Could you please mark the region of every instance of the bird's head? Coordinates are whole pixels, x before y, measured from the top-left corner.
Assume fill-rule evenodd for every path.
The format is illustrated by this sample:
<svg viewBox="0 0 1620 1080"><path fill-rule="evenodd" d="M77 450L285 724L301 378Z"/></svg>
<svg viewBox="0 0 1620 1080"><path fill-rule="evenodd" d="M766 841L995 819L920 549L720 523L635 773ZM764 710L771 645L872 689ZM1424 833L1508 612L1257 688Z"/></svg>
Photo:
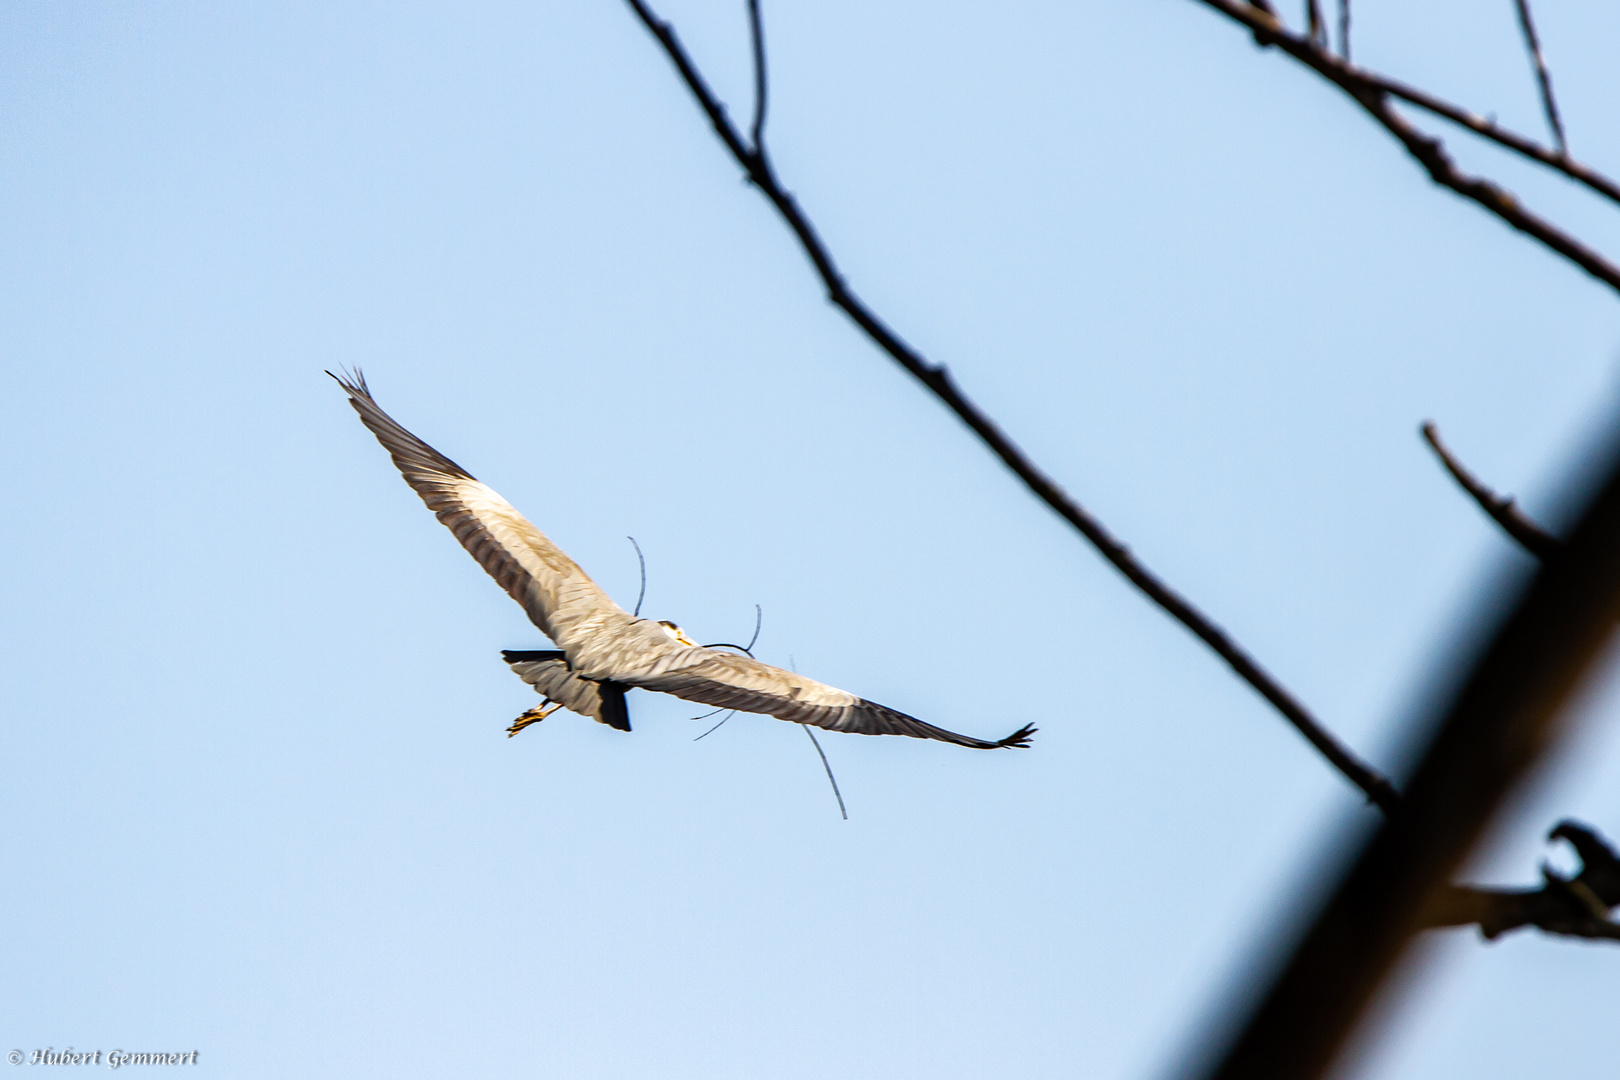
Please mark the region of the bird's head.
<svg viewBox="0 0 1620 1080"><path fill-rule="evenodd" d="M696 643L689 639L678 625L670 621L660 619L658 623L672 639L684 645L696 647Z"/></svg>

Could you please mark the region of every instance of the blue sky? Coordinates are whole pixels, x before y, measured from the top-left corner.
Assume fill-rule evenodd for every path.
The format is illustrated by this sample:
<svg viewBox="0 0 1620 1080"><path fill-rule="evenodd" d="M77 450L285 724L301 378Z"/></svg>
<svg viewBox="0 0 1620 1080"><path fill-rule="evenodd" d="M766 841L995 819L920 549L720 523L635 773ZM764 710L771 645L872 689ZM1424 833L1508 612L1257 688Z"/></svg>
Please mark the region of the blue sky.
<svg viewBox="0 0 1620 1080"><path fill-rule="evenodd" d="M620 3L563 4L14 3L0 11L0 318L6 349L0 428L14 511L0 518L6 940L0 1047L199 1051L199 1070L221 1076L926 1077L1167 1076L1230 1002L1258 948L1297 915L1334 840L1371 821L1355 794L1212 656L1131 590L828 305L786 234L725 158L659 53ZM1471 466L1548 522L1620 395L1620 307L1599 285L1433 185L1343 99L1186 0L1135 5L850 3L767 3L776 162L864 296L1073 493L1375 763L1392 763L1454 652L1528 563L1449 485L1416 435L1430 417ZM991 737L1036 722L1033 750L984 753L902 739L822 738L851 810L842 822L813 749L794 725L744 715L703 740L686 703L633 693L631 736L562 713L509 741L503 728L537 700L498 656L545 643L408 490L321 369L362 365L383 407L514 502L626 605L638 588L632 534L648 556L647 612L710 640L745 640L762 605L760 656L953 729ZM1440 935L1378 1048L1347 1074L1394 1078L1611 1073L1614 950L1519 935L1491 945ZM1357 57L1536 133L1542 123L1509 5L1356 3ZM1582 734L1502 816L1476 878L1530 884L1550 825L1569 814L1620 835L1620 690L1605 676L1589 691ZM1618 168L1613 7L1586 2L1540 12L1574 152ZM749 100L744 5L662 3L736 114ZM1459 153L1613 254L1618 219L1578 192L1453 138Z"/></svg>

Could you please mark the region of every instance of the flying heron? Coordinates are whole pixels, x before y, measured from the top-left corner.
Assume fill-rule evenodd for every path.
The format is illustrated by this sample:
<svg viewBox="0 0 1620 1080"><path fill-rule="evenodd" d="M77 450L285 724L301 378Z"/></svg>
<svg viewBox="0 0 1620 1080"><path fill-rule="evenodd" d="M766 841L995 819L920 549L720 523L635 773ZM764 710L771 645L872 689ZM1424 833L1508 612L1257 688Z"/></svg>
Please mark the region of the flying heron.
<svg viewBox="0 0 1620 1080"><path fill-rule="evenodd" d="M562 707L624 732L631 729L624 693L634 687L722 708L762 714L834 731L925 738L981 749L1027 746L1035 729L1031 724L996 742L954 733L849 693L748 657L697 645L674 623L640 618L624 611L572 560L498 494L398 424L377 405L358 370L351 379L333 374L362 420L388 451L407 482L480 564L523 608L532 622L559 647L555 650L503 651L509 666L544 697L543 704L522 714L507 731L511 736Z"/></svg>

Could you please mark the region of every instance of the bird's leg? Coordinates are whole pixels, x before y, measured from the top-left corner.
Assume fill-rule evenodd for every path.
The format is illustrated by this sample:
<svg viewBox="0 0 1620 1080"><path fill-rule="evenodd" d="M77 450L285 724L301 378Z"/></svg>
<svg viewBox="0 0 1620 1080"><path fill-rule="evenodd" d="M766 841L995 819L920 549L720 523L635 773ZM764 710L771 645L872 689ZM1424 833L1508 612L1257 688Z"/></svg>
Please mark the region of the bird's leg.
<svg viewBox="0 0 1620 1080"><path fill-rule="evenodd" d="M544 719L562 707L561 703L547 702L527 711L514 721L507 731L509 739L528 726Z"/></svg>

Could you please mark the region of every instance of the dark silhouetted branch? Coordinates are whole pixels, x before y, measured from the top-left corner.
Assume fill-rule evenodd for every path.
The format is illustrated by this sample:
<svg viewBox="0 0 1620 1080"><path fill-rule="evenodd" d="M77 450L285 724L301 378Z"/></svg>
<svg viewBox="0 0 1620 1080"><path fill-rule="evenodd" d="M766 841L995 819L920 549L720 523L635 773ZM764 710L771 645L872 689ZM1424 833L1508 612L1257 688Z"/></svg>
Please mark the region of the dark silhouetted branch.
<svg viewBox="0 0 1620 1080"><path fill-rule="evenodd" d="M1497 125L1494 121L1395 80L1352 68L1366 86L1375 91L1381 91L1465 128L1490 141L1565 175L1607 199L1620 203L1620 184L1589 166L1552 150L1518 133Z"/></svg>
<svg viewBox="0 0 1620 1080"><path fill-rule="evenodd" d="M1225 0L1197 0L1250 28L1258 44L1278 47L1348 92L1354 89L1385 93L1465 128L1487 140L1559 172L1613 202L1620 203L1620 184L1594 169L1517 132L1498 126L1493 120L1400 81L1351 64L1346 57L1337 57L1312 49L1308 39L1291 33L1267 3L1244 5ZM1341 9L1341 18L1348 18L1348 7Z"/></svg>
<svg viewBox="0 0 1620 1080"><path fill-rule="evenodd" d="M1611 445L1607 476L1584 510L1559 558L1543 563L1472 664L1431 736L1397 810L1364 845L1210 1075L1221 1080L1302 1080L1323 1075L1411 939L1438 905L1454 872L1471 851L1505 798L1562 732L1566 701L1603 652L1620 618L1620 456ZM1576 844L1581 834L1567 826L1562 834Z"/></svg>
<svg viewBox="0 0 1620 1080"><path fill-rule="evenodd" d="M1562 543L1526 517L1516 506L1513 498L1499 496L1481 483L1453 456L1442 442L1433 421L1426 421L1421 427L1421 433L1448 472L1488 515L1525 549L1539 558L1546 559L1553 557L1562 549Z"/></svg>
<svg viewBox="0 0 1620 1080"><path fill-rule="evenodd" d="M1324 50L1328 48L1328 34L1327 25L1318 0L1306 0L1306 8L1308 28L1308 37L1315 46Z"/></svg>
<svg viewBox="0 0 1620 1080"><path fill-rule="evenodd" d="M1582 861L1581 871L1568 879L1543 866L1544 887L1535 890L1456 887L1438 892L1430 908L1422 915L1421 924L1428 927L1476 925L1488 940L1520 927L1533 926L1550 933L1585 938L1620 941L1620 925L1609 916L1612 909L1620 905L1620 858L1611 845L1592 828L1567 819L1552 830L1547 839L1569 841Z"/></svg>
<svg viewBox="0 0 1620 1080"><path fill-rule="evenodd" d="M1400 82L1347 65L1359 81L1373 91L1381 91L1465 128L1494 143L1565 175L1605 198L1620 204L1620 184L1589 166L1550 149L1521 134L1500 126L1490 119Z"/></svg>
<svg viewBox="0 0 1620 1080"><path fill-rule="evenodd" d="M763 154L763 136L767 106L768 80L761 13L759 0L748 0L748 7L755 78L755 113L752 128L752 139L755 150Z"/></svg>
<svg viewBox="0 0 1620 1080"><path fill-rule="evenodd" d="M852 292L812 224L778 180L763 146L748 147L679 41L672 27L654 15L642 0L627 0L628 5L660 44L727 149L789 227L826 288L828 299L848 316L866 336L954 412L1032 493L1083 535L1099 553L1144 594L1216 652L1243 679L1278 710L1337 769L1386 812L1393 810L1400 798L1390 782L1346 748L1281 685L1219 627L1141 564L1132 553L1027 457L987 415L961 393L945 367L926 360Z"/></svg>
<svg viewBox="0 0 1620 1080"><path fill-rule="evenodd" d="M1562 156L1567 156L1567 141L1552 89L1550 74L1546 65L1533 21L1528 0L1515 0L1521 28L1537 79L1543 106L1558 152Z"/></svg>
<svg viewBox="0 0 1620 1080"><path fill-rule="evenodd" d="M1453 163L1441 140L1418 129L1391 106L1390 98L1400 99L1469 128L1489 140L1539 162L1578 181L1607 198L1620 203L1620 185L1568 158L1433 96L1363 70L1321 48L1307 36L1292 33L1273 13L1237 0L1197 0L1204 5L1249 28L1261 46L1275 46L1341 88L1377 122L1396 137L1435 182L1458 193L1587 271L1620 293L1620 268L1574 237L1521 206L1516 197L1490 180L1464 173Z"/></svg>

